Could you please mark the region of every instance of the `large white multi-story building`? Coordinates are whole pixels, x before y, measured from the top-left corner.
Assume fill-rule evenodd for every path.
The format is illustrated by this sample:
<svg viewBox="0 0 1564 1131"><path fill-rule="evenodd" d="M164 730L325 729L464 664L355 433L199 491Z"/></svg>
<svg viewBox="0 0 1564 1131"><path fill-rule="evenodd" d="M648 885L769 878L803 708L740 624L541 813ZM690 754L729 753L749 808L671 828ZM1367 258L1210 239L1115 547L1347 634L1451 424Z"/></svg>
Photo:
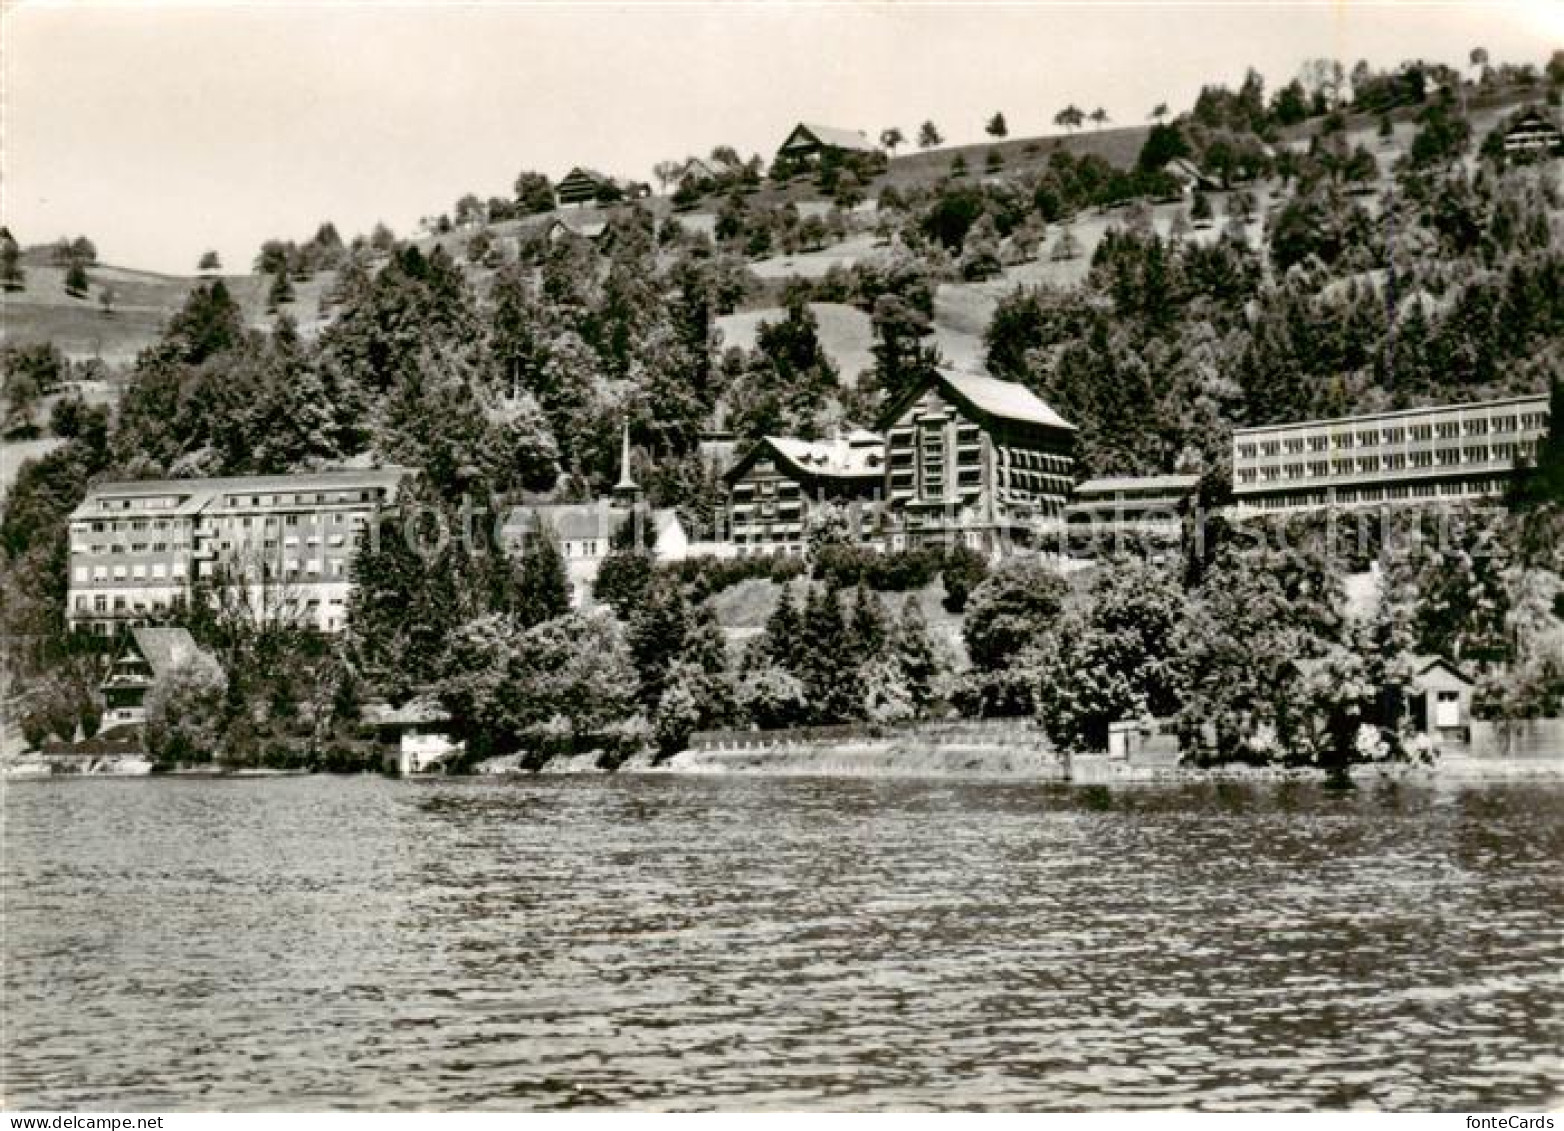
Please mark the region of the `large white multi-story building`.
<svg viewBox="0 0 1564 1131"><path fill-rule="evenodd" d="M255 613L336 632L345 625L351 560L363 532L394 501L407 469L325 471L298 475L118 482L95 486L71 516L67 618L73 628L107 635L117 628L156 619L187 599L199 580L241 589Z"/></svg>
<svg viewBox="0 0 1564 1131"><path fill-rule="evenodd" d="M1234 430L1233 437L1233 484L1236 501L1242 510L1289 511L1338 506L1370 506L1469 500L1501 496L1518 462L1534 459L1549 422L1548 396L1542 395Z"/></svg>

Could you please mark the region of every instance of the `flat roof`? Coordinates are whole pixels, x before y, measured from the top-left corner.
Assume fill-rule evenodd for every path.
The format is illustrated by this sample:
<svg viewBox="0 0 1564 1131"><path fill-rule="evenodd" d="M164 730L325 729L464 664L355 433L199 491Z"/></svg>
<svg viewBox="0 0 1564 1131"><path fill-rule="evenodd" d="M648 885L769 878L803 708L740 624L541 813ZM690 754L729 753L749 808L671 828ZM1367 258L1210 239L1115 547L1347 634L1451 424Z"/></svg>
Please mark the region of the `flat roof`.
<svg viewBox="0 0 1564 1131"><path fill-rule="evenodd" d="M1514 405L1537 404L1546 405L1549 398L1547 392L1529 395L1485 401L1465 402L1367 414L1256 426L1234 429L1233 436L1293 429L1360 423L1474 409L1491 409Z"/></svg>
<svg viewBox="0 0 1564 1131"><path fill-rule="evenodd" d="M1076 486L1074 490L1078 494L1114 491L1141 490L1166 490L1186 491L1198 486L1200 476L1193 474L1166 474L1140 477L1127 476L1097 478L1084 481Z"/></svg>

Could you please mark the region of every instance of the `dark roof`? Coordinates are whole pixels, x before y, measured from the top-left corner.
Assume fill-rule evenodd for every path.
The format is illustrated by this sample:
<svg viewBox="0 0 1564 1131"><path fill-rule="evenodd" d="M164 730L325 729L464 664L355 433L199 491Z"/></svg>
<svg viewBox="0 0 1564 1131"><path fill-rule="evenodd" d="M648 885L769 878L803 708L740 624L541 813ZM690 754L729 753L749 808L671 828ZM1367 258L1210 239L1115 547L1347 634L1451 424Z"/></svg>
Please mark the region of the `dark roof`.
<svg viewBox="0 0 1564 1131"><path fill-rule="evenodd" d="M930 370L926 377L911 388L882 415L882 427L888 427L917 397L921 397L931 382L938 383L947 391L979 412L992 417L1071 431L1077 430L1025 386L983 374L970 373L952 369Z"/></svg>
<svg viewBox="0 0 1564 1131"><path fill-rule="evenodd" d="M1434 667L1443 667L1467 684L1473 684L1474 680L1452 660L1440 654L1415 654L1410 657L1412 665L1414 676L1420 676L1425 674Z"/></svg>
<svg viewBox="0 0 1564 1131"><path fill-rule="evenodd" d="M785 150L801 132L825 148L871 153L876 151L876 147L863 132L808 123L799 123L789 134L781 148Z"/></svg>

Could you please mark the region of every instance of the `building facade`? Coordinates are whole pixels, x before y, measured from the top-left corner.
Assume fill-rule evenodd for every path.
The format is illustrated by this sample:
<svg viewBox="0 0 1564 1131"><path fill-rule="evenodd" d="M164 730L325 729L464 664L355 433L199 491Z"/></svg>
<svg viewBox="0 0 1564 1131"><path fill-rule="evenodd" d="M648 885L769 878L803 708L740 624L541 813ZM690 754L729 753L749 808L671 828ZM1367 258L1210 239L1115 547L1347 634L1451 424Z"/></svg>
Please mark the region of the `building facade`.
<svg viewBox="0 0 1564 1131"><path fill-rule="evenodd" d="M1240 511L1293 511L1322 508L1468 501L1501 496L1511 479L1517 460L1532 461L1548 428L1548 397L1542 395L1235 430L1233 437L1234 496Z"/></svg>
<svg viewBox="0 0 1564 1131"><path fill-rule="evenodd" d="M1061 523L1073 485L1074 428L1024 386L983 375L937 369L892 405L885 415L885 529L888 549L962 545L991 555L1034 543L1034 536Z"/></svg>
<svg viewBox="0 0 1564 1131"><path fill-rule="evenodd" d="M813 161L827 155L859 154L873 157L882 151L862 132L807 123L798 123L778 148L778 156L784 159L801 162Z"/></svg>
<svg viewBox="0 0 1564 1131"><path fill-rule="evenodd" d="M778 554L803 555L814 515L824 505L844 506L859 535L872 531L874 506L883 496L885 482L884 443L879 435L859 430L837 440L809 441L779 437L763 437L725 473L728 489L728 535L737 555Z"/></svg>
<svg viewBox="0 0 1564 1131"><path fill-rule="evenodd" d="M156 619L186 601L199 581L240 591L255 614L335 631L344 627L351 585L350 562L363 533L395 500L406 469L326 471L299 475L119 482L95 486L71 516L67 618L72 628L102 634Z"/></svg>
<svg viewBox="0 0 1564 1131"><path fill-rule="evenodd" d="M1182 518L1193 505L1200 477L1192 474L1169 474L1153 476L1096 478L1078 484L1065 511L1065 526L1071 549L1107 549L1119 538L1153 541L1158 544L1171 545L1181 540L1183 527Z"/></svg>
<svg viewBox="0 0 1564 1131"><path fill-rule="evenodd" d="M100 685L105 705L103 725L105 733L121 726L137 726L146 722L146 696L156 682L185 665L202 665L214 672L221 672L215 658L198 647L188 631L180 627L135 626L130 629L108 675Z"/></svg>

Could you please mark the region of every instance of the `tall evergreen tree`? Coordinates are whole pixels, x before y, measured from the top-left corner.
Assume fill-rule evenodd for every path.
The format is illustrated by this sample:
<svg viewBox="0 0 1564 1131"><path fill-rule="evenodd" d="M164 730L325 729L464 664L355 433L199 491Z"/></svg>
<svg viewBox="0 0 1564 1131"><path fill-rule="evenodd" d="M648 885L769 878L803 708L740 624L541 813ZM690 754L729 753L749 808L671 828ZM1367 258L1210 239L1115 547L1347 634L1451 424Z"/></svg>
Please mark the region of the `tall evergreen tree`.
<svg viewBox="0 0 1564 1131"><path fill-rule="evenodd" d="M554 532L541 522L523 543L521 559L517 568L513 602L513 613L521 625L528 628L567 614L570 606L569 587L564 560Z"/></svg>

